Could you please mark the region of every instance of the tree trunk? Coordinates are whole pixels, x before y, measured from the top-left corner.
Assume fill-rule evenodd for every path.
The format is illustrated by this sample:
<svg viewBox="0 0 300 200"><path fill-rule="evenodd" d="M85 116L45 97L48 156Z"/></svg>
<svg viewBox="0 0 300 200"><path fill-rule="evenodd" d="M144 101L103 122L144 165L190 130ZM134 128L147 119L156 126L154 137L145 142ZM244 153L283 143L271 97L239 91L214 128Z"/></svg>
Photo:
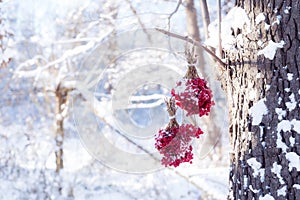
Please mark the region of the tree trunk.
<svg viewBox="0 0 300 200"><path fill-rule="evenodd" d="M13 33L8 32L7 28L5 23L7 23L6 20L3 15L2 6L2 0L0 0L0 25L1 29L0 36L0 53L1 57L0 62L0 69L6 67L7 65L11 60L11 58L9 57L7 57L6 52L5 53L7 46L7 41L12 34Z"/></svg>
<svg viewBox="0 0 300 200"><path fill-rule="evenodd" d="M240 33L243 41L243 45L237 45L235 51L226 51L229 63L226 70L227 74L226 80L230 120L229 130L232 151L230 157L230 173L229 182L230 188L229 199L300 199L300 127L300 94L299 90L300 56L299 40L300 20L300 1L273 1L253 1L237 0L237 6L244 8L250 20L250 32L245 29L235 31L236 35ZM285 43L282 48L277 48L274 59L260 55L259 51L273 42L280 44L281 39ZM266 18L259 23L257 17L261 12ZM258 45L262 42L262 46Z"/></svg>
<svg viewBox="0 0 300 200"><path fill-rule="evenodd" d="M200 0L200 5L203 24L204 34L206 40L207 40L209 36L208 27L210 23L209 11L208 10L207 1L205 0Z"/></svg>
<svg viewBox="0 0 300 200"><path fill-rule="evenodd" d="M64 130L64 119L63 110L65 105L66 107L66 103L68 94L68 90L62 87L61 88L61 84L59 84L56 89L55 93L56 97L56 129L55 134L56 148L55 152L56 160L56 171L58 174L63 167L63 150Z"/></svg>

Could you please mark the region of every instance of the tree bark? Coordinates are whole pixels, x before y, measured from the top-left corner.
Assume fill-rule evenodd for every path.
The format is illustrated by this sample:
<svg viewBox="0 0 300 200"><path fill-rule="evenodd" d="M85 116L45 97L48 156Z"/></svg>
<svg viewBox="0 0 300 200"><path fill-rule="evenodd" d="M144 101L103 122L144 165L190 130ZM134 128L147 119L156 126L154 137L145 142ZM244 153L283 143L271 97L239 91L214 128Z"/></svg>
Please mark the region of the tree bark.
<svg viewBox="0 0 300 200"><path fill-rule="evenodd" d="M64 119L63 110L65 105L66 107L67 98L68 94L68 90L62 87L61 88L61 84L59 84L56 89L55 93L56 101L56 107L55 111L56 115L56 126L55 137L56 147L57 149L55 150L56 162L56 172L59 173L61 169L63 169L63 151L64 131Z"/></svg>
<svg viewBox="0 0 300 200"><path fill-rule="evenodd" d="M300 199L300 172L299 160L300 152L300 130L296 128L300 122L300 95L299 90L300 86L299 77L300 69L299 65L300 61L299 37L300 23L300 1L279 0L275 1L253 1L237 0L237 6L244 8L250 19L250 33L244 29L235 31L241 34L244 45L235 47L236 51L226 51L229 63L226 70L227 76L224 85L227 89L230 120L229 131L232 151L230 157L230 175L229 179L230 191L228 199L259 199L264 197L270 199ZM274 59L270 59L258 54L259 51L272 41L279 44L282 39L285 43L283 47L277 49ZM254 21L260 12L264 14L265 20L258 24ZM290 156L294 156L294 166L290 160ZM263 47L258 46L260 40L263 44ZM271 25L269 29L265 28L267 24ZM287 127L281 128L284 123ZM256 118L262 115L261 119ZM263 111L266 106L267 111Z"/></svg>

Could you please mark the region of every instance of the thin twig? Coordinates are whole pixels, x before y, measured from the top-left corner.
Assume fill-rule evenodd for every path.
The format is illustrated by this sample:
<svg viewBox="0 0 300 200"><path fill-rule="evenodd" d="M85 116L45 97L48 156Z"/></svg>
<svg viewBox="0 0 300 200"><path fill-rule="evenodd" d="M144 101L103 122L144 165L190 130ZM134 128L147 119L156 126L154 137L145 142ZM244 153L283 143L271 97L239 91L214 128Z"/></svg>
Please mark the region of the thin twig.
<svg viewBox="0 0 300 200"><path fill-rule="evenodd" d="M170 31L170 27L171 19L176 12L177 12L179 8L182 3L182 0L178 0L177 3L176 7L175 7L174 11L169 14L167 15L169 15L167 19L168 19L167 28L168 31ZM168 40L168 45L170 50L172 50L171 42L169 38ZM177 57L177 55L171 51L174 56Z"/></svg>
<svg viewBox="0 0 300 200"><path fill-rule="evenodd" d="M159 28L154 28L158 31L171 37L177 38L185 41L195 45L196 46L201 48L207 52L209 54L223 67L227 66L226 65L226 63L225 63L216 55L209 49L203 45L199 42L192 39L186 36L178 35L180 34L173 33L169 31L164 30Z"/></svg>
<svg viewBox="0 0 300 200"><path fill-rule="evenodd" d="M170 22L173 15L177 12L179 8L182 3L182 0L178 0L175 10L171 13L169 14L168 19L168 30L170 30Z"/></svg>
<svg viewBox="0 0 300 200"><path fill-rule="evenodd" d="M149 33L148 33L146 28L139 16L136 10L133 6L131 2L128 0L125 1L129 4L131 10L137 19L139 24L140 24L141 27L143 31L147 36L148 39L151 43L151 37Z"/></svg>
<svg viewBox="0 0 300 200"><path fill-rule="evenodd" d="M144 152L148 155L153 159L158 162L160 162L160 159L154 156L154 154L149 151L142 146L138 144L127 136L118 130L109 123L106 119L101 116L97 115L96 111L95 113L100 120L104 122L107 126L113 130L119 135L125 139L130 143L137 147L140 150Z"/></svg>

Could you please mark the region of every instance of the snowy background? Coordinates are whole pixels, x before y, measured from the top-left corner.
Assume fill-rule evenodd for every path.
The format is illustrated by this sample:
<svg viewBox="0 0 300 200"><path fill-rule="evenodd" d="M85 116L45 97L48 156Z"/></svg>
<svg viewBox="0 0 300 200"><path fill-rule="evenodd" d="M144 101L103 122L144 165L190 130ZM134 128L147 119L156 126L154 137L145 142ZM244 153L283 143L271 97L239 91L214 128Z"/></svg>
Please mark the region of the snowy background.
<svg viewBox="0 0 300 200"><path fill-rule="evenodd" d="M157 27L167 28L170 23L170 30L186 35L185 11L182 5L168 22L169 15L177 5L177 1L149 0L122 1L86 0L55 0L8 0L1 3L1 32L10 33L1 43L6 48L2 56L3 61L13 58L7 66L0 69L0 87L1 93L0 104L0 199L115 199L225 199L227 194L228 164L228 146L226 113L224 96L218 93L218 85L212 86L220 123L223 127L224 135L217 141L222 144L220 150L210 154L201 148L205 143L205 138L195 143L195 158L192 164L183 164L176 168L166 168L156 163L153 168L143 172L116 167L115 161L121 158L111 153L111 159L106 162L92 152L84 137L94 134L101 134L117 148L134 155L146 154L123 138L121 134L128 134L126 122L130 122L131 140L148 151L155 152L154 143L154 133L168 121L163 102L164 96L169 95L169 89L184 72L184 61L182 55L184 43L172 40L149 29ZM139 67L135 74L141 73L144 83L138 82L131 92L129 106L122 113L116 106L123 105L119 97L112 108L111 103L120 88L120 82L126 82L125 77L139 79L131 74L135 65ZM55 121L64 117L64 167L58 175L55 171L55 151L57 147L54 139ZM64 107L64 112L62 116L55 115L55 96L53 92L59 83L67 87L76 87L70 94L70 99ZM216 8L215 1L208 1L212 19L215 18ZM157 49L148 49L144 41L148 41L150 46ZM157 74L164 75L162 79L153 79ZM126 38L128 31L137 35ZM199 26L202 32L202 21L199 14ZM195 7L200 11L197 0ZM123 158L129 163L131 159ZM143 71L145 65L148 71ZM101 151L107 153L107 148ZM145 135L131 135L141 133ZM128 89L128 84L123 87ZM171 71L159 71L167 69Z"/></svg>

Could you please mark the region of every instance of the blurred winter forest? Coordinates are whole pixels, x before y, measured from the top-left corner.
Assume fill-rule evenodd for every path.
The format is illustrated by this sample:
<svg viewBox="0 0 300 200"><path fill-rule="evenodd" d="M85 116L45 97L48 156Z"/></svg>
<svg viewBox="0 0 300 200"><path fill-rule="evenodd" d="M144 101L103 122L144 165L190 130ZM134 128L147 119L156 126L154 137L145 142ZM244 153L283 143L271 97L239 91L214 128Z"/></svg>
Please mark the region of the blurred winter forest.
<svg viewBox="0 0 300 200"><path fill-rule="evenodd" d="M1 50L0 86L1 90L0 107L0 199L128 199L225 199L227 194L228 158L227 114L225 98L218 82L218 77L213 70L214 60L204 52L199 50L199 74L208 80L214 96L215 105L210 116L200 120L196 118L190 119L204 130L204 136L193 144L195 150L193 164L186 163L177 168L166 168L152 158L151 153L156 152L154 145L154 134L169 121L165 110L164 97L169 96L172 85L184 75L186 65L183 54L186 42L170 38L155 30L156 27L193 37L204 42L208 37L207 23L217 19L218 11L217 1L207 1L209 20L205 20L202 1L192 0L179 1L173 0L75 0L71 1L67 0L7 0L1 2L0 26ZM229 1L221 1L223 16L233 4ZM114 152L118 150L133 155L133 159ZM134 160L136 155L144 155L145 163ZM97 142L105 136L106 141ZM192 2L195 10L189 9ZM149 163L155 163L152 168Z"/></svg>

